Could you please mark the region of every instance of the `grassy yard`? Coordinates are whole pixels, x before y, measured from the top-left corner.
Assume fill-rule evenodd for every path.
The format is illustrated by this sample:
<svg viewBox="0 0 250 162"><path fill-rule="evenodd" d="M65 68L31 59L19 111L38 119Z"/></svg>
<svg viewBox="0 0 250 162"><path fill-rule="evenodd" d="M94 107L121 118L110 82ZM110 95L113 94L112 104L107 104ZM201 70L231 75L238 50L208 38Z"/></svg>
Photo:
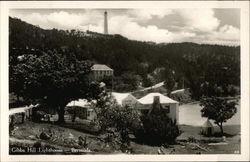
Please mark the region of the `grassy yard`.
<svg viewBox="0 0 250 162"><path fill-rule="evenodd" d="M77 128L77 130L69 128L69 125L60 126L58 125L47 123L35 123L27 121L23 124L19 124L15 125L15 129L10 137L10 154L121 154L122 152L117 144L105 142L103 135L98 135L91 133L86 133ZM181 125L180 128L183 132L177 139L177 143L173 145L166 146L161 148L162 154L209 154L216 153L220 154L229 153L240 153L240 126L225 126L225 132L232 135L227 138L225 142L220 145L216 145L221 141L222 141L221 137L204 137L199 134L200 127L197 127ZM131 154L158 154L160 147L158 146L152 146L136 142L136 141L132 139L131 146ZM43 152L15 152L14 148L20 147L27 150L27 147L33 147L38 144L44 148L50 148L50 150L48 149ZM50 134L50 139L45 140L41 140L39 136L40 136L41 132L45 132ZM86 139L86 143L83 145L79 145L79 137ZM197 141L189 141L192 136ZM51 150L59 150L59 152L51 152Z"/></svg>
<svg viewBox="0 0 250 162"><path fill-rule="evenodd" d="M180 127L181 131L183 131L181 135L176 139L179 141L187 141L190 139L196 139L198 144L199 143L210 150L205 153L212 154L222 154L224 153L229 154L240 153L240 142L241 136L240 132L241 128L240 125L227 125L223 127L226 135L226 141L224 142L222 138L223 137L216 136L206 137L200 134L201 127L197 126L195 126L181 125ZM215 126L214 128L216 133L218 134L220 132L219 127Z"/></svg>

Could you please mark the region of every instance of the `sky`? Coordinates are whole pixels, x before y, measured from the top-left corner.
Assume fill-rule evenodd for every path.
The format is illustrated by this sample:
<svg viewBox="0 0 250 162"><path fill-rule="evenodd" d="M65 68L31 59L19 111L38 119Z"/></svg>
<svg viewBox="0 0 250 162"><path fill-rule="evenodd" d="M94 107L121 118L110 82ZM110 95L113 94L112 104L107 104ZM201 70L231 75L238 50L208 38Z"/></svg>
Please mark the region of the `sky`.
<svg viewBox="0 0 250 162"><path fill-rule="evenodd" d="M184 42L190 42L206 44L236 45L240 45L240 9L226 8L162 8L158 9L154 8L148 8L146 9L14 9L10 11L10 16L18 18L31 24L36 25L44 29L51 29L53 28L67 30L75 29L83 31L89 30L91 31L103 33L104 29L104 11L108 11L108 30L109 34L119 34L133 40L148 41L159 43Z"/></svg>

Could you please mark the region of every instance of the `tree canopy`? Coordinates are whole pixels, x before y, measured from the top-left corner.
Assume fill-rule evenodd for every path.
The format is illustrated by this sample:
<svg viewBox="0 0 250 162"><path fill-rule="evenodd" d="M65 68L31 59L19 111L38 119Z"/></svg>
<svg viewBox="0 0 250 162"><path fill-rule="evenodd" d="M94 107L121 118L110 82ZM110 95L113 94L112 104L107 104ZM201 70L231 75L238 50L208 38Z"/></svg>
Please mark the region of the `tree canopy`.
<svg viewBox="0 0 250 162"><path fill-rule="evenodd" d="M202 118L203 117L208 117L208 119L210 119L214 120L215 124L216 124L220 127L221 131L221 134L223 134L223 123L224 123L229 119L233 117L237 111L236 104L236 102L234 101L228 101L227 99L218 97L212 97L208 98L204 98L201 100L201 104L200 104L203 108L201 111Z"/></svg>
<svg viewBox="0 0 250 162"><path fill-rule="evenodd" d="M43 53L39 56L35 55L25 55L19 63L10 67L10 91L23 97L26 102L33 103L45 104L55 108L57 108L59 116L59 122L64 122L64 108L70 101L75 100L80 98L84 98L90 100L94 99L98 99L99 95L102 91L102 88L100 88L98 83L90 81L88 76L91 72L91 68L92 64L87 61L80 61L73 55L64 55L60 54L55 51L48 51L48 53Z"/></svg>

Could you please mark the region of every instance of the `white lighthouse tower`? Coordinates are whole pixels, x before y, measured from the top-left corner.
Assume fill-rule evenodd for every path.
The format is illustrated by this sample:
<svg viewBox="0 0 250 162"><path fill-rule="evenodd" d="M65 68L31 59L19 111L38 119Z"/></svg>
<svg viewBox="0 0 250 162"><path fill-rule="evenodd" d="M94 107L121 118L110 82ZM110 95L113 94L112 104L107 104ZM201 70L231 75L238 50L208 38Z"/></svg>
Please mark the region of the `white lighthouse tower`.
<svg viewBox="0 0 250 162"><path fill-rule="evenodd" d="M107 15L107 11L105 11L104 14L104 34L108 34L108 24Z"/></svg>

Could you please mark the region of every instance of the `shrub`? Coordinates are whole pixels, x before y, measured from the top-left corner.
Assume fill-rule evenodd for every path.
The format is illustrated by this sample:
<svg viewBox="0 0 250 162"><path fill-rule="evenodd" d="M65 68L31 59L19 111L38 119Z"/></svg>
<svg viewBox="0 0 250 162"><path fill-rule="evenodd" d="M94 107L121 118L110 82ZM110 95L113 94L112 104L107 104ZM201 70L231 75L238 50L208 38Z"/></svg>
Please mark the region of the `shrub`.
<svg viewBox="0 0 250 162"><path fill-rule="evenodd" d="M171 98L178 101L182 103L187 103L192 101L191 96L191 92L190 94L189 89L185 89L184 91L178 92L171 94L170 93L170 98Z"/></svg>
<svg viewBox="0 0 250 162"><path fill-rule="evenodd" d="M197 141L195 137L191 136L189 136L187 141L190 142L196 143L195 142Z"/></svg>
<svg viewBox="0 0 250 162"><path fill-rule="evenodd" d="M140 119L139 115L136 111L131 108L127 107L121 107L117 105L114 105L110 107L105 109L103 109L101 110L98 115L99 117L100 126L103 132L109 128L113 128L120 133L122 140L126 141L128 136L129 132L133 130L136 124L137 123L138 123Z"/></svg>
<svg viewBox="0 0 250 162"><path fill-rule="evenodd" d="M179 129L175 122L172 121L165 113L159 102L154 102L153 107L149 112L148 114L142 114L141 116L142 126L137 128L134 133L137 139L138 140L144 143L147 143L153 145L171 144L175 143L176 138L180 133Z"/></svg>
<svg viewBox="0 0 250 162"><path fill-rule="evenodd" d="M112 97L108 96L105 100L104 103L100 109L100 107L95 109L97 113L97 119L96 123L100 129L102 133L109 134L111 129L114 134L119 134L119 136L114 136L115 138L114 140L112 136L112 142L114 142L119 143L122 147L131 145L130 144L129 133L133 132L135 128L140 122L140 115L137 111L132 108L127 106L123 107L117 104L112 98ZM107 141L109 141L110 136L108 136Z"/></svg>
<svg viewBox="0 0 250 162"><path fill-rule="evenodd" d="M138 141L149 144L154 145L168 144L172 144L176 142L175 141L176 138L180 133L179 129L175 122L172 122L172 120L166 116L145 115L144 115L143 114L141 118L143 123L142 127L134 131L136 132L134 133Z"/></svg>

